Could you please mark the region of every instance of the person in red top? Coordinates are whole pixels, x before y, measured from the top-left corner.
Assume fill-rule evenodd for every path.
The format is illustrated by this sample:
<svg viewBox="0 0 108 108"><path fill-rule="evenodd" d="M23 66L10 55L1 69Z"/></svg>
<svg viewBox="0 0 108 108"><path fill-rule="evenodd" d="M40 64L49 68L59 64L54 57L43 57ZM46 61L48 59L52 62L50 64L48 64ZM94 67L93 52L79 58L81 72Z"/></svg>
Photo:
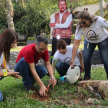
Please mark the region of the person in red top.
<svg viewBox="0 0 108 108"><path fill-rule="evenodd" d="M16 71L20 72L20 75L21 73L23 79L23 83L27 90L35 90L34 86L33 88L33 83L36 82L38 83L40 87L40 91L39 92L41 96L45 96L45 91L47 91L46 87L45 86L41 80L41 78L45 76L47 74L47 70L50 76L50 84L51 82L53 87L54 86L56 85L56 81L53 74L53 69L49 61L49 54L47 49L48 43L48 41L46 37L44 36L39 36L36 38L36 42L32 44L28 45L21 49L21 51L20 51L16 60L16 64L17 63L14 69ZM45 67L36 65L36 64L41 57L44 60L46 68Z"/></svg>

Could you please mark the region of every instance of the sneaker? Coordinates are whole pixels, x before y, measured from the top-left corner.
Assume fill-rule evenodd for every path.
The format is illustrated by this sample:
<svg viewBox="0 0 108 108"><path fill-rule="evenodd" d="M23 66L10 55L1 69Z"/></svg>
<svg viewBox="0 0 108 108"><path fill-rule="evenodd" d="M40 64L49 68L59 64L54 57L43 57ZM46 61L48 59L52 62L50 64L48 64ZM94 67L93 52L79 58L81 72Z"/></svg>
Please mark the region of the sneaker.
<svg viewBox="0 0 108 108"><path fill-rule="evenodd" d="M32 86L28 87L25 87L27 91L31 90L32 91L36 91L34 87Z"/></svg>
<svg viewBox="0 0 108 108"><path fill-rule="evenodd" d="M91 78L85 75L84 74L84 79L82 80L90 80Z"/></svg>

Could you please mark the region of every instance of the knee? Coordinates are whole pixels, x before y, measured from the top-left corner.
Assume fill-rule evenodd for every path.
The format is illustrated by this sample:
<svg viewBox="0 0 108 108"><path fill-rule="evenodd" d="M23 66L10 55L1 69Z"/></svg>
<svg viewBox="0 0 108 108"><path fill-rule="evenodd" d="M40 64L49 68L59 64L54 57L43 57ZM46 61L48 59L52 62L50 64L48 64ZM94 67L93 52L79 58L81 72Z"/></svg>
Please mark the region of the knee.
<svg viewBox="0 0 108 108"><path fill-rule="evenodd" d="M59 69L61 66L60 62L59 64L58 62L55 67L57 69Z"/></svg>
<svg viewBox="0 0 108 108"><path fill-rule="evenodd" d="M47 69L44 67L42 67L41 70L45 76L47 73Z"/></svg>
<svg viewBox="0 0 108 108"><path fill-rule="evenodd" d="M28 65L28 64L25 60L23 56L18 62L15 67L14 69L15 71L19 69L20 68L25 68L26 67L27 69Z"/></svg>

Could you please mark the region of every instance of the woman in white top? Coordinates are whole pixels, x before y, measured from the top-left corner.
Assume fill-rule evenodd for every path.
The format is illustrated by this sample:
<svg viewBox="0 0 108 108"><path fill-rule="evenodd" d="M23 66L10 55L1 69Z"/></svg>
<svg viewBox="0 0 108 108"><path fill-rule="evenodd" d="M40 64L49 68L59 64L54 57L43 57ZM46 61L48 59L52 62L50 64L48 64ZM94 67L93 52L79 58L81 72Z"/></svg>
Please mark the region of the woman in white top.
<svg viewBox="0 0 108 108"><path fill-rule="evenodd" d="M19 72L11 72L7 66L6 65L6 61L8 64L10 55L10 49L14 47L16 42L17 42L18 38L18 36L13 30L9 29L5 30L0 36L0 77L11 76L15 78L20 78L19 74L18 76ZM0 90L0 103L3 99L3 96Z"/></svg>
<svg viewBox="0 0 108 108"><path fill-rule="evenodd" d="M54 69L55 67L58 73L59 73L60 77L66 75L66 73L68 69L70 66L70 61L72 56L72 52L73 46L67 46L65 41L61 39L59 41L58 39L57 46L57 50L55 54L54 53L54 57L52 62ZM84 70L83 59L82 52L79 50L78 50L75 58L74 65L78 65L82 70Z"/></svg>
<svg viewBox="0 0 108 108"><path fill-rule="evenodd" d="M98 47L100 54L102 60L107 74L107 80L108 78L108 33L105 28L108 28L108 22L106 20L99 16L93 16L89 14L89 12L84 10L84 11L79 12L77 16L79 20L79 23L78 23L75 35L75 39L73 47L72 55L72 59L71 60L70 65L73 65L77 51L80 43L81 38L82 34L85 38L84 43L84 61L85 73L84 80L88 80L92 77L90 75L91 67L91 58L94 50L97 44L98 46Z"/></svg>

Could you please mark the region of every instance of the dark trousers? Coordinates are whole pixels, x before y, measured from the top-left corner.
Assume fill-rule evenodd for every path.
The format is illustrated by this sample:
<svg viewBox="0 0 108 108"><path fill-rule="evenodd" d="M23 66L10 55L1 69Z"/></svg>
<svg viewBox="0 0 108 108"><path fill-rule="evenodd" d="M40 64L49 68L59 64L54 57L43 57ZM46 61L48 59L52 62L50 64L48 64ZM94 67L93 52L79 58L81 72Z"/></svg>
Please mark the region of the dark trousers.
<svg viewBox="0 0 108 108"><path fill-rule="evenodd" d="M56 46L58 40L60 40L55 37L53 37L52 42L52 51L51 55L52 57L55 53L57 49ZM67 45L70 45L71 41L71 38L59 38L62 39L66 42ZM52 58L50 62L51 62L52 65Z"/></svg>
<svg viewBox="0 0 108 108"><path fill-rule="evenodd" d="M70 65L65 63L59 62L58 62L55 67L60 76L60 77L66 75L67 71L70 66ZM81 72L81 66L78 65L80 69L80 74Z"/></svg>
<svg viewBox="0 0 108 108"><path fill-rule="evenodd" d="M35 81L35 80L32 74L28 64L25 60L23 56L16 65L14 69L15 72L19 72L21 74L24 86L27 87L33 86L32 85ZM47 69L45 67L41 66L35 65L35 68L37 73L40 78L43 78L47 73Z"/></svg>
<svg viewBox="0 0 108 108"><path fill-rule="evenodd" d="M85 75L90 78L91 76L91 58L97 44L98 46L98 47L102 61L103 61L104 66L107 76L107 80L108 78L108 38L106 38L106 39L99 43L90 43L85 39L84 44L84 63L85 71ZM89 47L87 47L87 44L89 43Z"/></svg>

